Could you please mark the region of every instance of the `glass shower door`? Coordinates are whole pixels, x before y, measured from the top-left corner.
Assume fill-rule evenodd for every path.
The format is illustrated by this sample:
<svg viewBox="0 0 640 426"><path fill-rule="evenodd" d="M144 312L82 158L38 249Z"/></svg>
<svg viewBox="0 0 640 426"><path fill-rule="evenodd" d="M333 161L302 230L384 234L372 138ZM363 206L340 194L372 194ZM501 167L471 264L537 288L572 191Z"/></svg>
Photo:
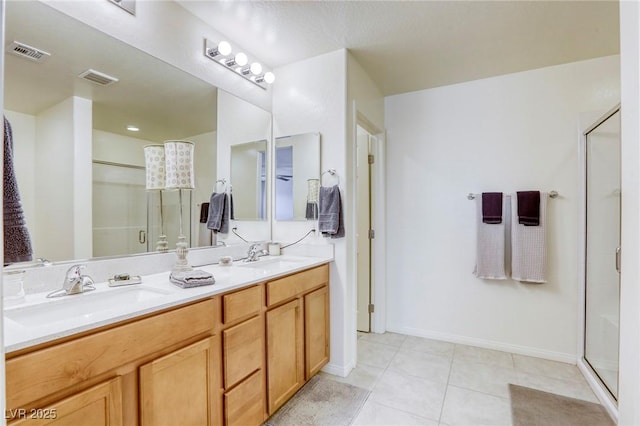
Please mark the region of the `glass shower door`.
<svg viewBox="0 0 640 426"><path fill-rule="evenodd" d="M617 400L618 386L619 312L620 266L619 261L620 239L620 113L619 109L602 121L586 134L586 221L585 306L585 359L593 369L613 396Z"/></svg>
<svg viewBox="0 0 640 426"><path fill-rule="evenodd" d="M141 167L119 164L93 161L93 256L98 257L142 253L147 251L147 212L145 182L145 169Z"/></svg>

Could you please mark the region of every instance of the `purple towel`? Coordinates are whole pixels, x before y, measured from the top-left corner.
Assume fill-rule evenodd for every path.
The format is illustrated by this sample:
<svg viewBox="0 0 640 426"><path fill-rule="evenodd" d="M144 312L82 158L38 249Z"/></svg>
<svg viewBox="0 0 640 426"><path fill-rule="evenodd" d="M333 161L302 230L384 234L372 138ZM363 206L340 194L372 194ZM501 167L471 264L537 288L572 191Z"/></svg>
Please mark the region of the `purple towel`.
<svg viewBox="0 0 640 426"><path fill-rule="evenodd" d="M204 223L206 224L208 219L209 207L210 203L209 202L205 202L201 204L200 218L199 221L200 223Z"/></svg>
<svg viewBox="0 0 640 426"><path fill-rule="evenodd" d="M482 192L482 219L483 223L490 224L502 224L502 214L503 192Z"/></svg>
<svg viewBox="0 0 640 426"><path fill-rule="evenodd" d="M25 220L14 170L13 159L13 141L12 130L9 122L4 116L4 155L3 194L3 213L4 235L4 264L26 261L32 261L32 249L30 237Z"/></svg>
<svg viewBox="0 0 640 426"><path fill-rule="evenodd" d="M539 226L540 222L540 191L522 191L517 193L517 211L519 224L527 226Z"/></svg>

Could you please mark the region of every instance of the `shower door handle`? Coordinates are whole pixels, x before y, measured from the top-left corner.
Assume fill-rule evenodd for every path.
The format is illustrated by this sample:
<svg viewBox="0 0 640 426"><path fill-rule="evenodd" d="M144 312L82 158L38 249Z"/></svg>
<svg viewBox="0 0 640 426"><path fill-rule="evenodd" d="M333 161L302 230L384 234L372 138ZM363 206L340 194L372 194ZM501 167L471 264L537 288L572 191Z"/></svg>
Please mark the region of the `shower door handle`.
<svg viewBox="0 0 640 426"><path fill-rule="evenodd" d="M616 270L619 274L620 273L620 269L621 251L621 247L617 247L616 249L615 258L615 264Z"/></svg>
<svg viewBox="0 0 640 426"><path fill-rule="evenodd" d="M145 244L146 242L146 233L144 230L140 230L139 233L138 238L139 236L139 243L141 244Z"/></svg>

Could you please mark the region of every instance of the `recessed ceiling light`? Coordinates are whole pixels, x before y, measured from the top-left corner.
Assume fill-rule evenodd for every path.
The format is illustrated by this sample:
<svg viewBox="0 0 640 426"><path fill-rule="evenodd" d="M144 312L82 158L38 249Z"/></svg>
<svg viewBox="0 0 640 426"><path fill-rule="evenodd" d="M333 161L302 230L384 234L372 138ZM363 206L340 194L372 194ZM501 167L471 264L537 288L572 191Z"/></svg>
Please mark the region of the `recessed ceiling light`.
<svg viewBox="0 0 640 426"><path fill-rule="evenodd" d="M128 125L127 128L128 131L134 132L138 132L140 129L137 127L132 125Z"/></svg>

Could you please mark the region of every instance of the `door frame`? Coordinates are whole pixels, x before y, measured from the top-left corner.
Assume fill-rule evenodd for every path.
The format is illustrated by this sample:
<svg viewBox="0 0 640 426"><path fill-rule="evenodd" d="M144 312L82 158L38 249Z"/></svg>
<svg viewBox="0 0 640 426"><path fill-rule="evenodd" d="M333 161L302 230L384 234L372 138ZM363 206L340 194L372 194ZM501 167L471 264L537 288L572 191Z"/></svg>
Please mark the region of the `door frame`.
<svg viewBox="0 0 640 426"><path fill-rule="evenodd" d="M386 133L370 122L363 114L356 110L356 117L354 129L354 141L357 141L357 126L361 127L369 133L373 139L371 146L371 151L376 158L370 169L371 177L370 197L371 213L371 227L375 232L375 237L371 242L371 260L370 264L371 288L371 302L375 307L370 319L371 333L384 333L386 329L386 206L385 174ZM357 159L354 154L352 167L355 173ZM354 278L357 278L357 268L354 268ZM357 306L357 292L354 306ZM353 218L357 218L356 211ZM355 329L358 323L354 322Z"/></svg>

